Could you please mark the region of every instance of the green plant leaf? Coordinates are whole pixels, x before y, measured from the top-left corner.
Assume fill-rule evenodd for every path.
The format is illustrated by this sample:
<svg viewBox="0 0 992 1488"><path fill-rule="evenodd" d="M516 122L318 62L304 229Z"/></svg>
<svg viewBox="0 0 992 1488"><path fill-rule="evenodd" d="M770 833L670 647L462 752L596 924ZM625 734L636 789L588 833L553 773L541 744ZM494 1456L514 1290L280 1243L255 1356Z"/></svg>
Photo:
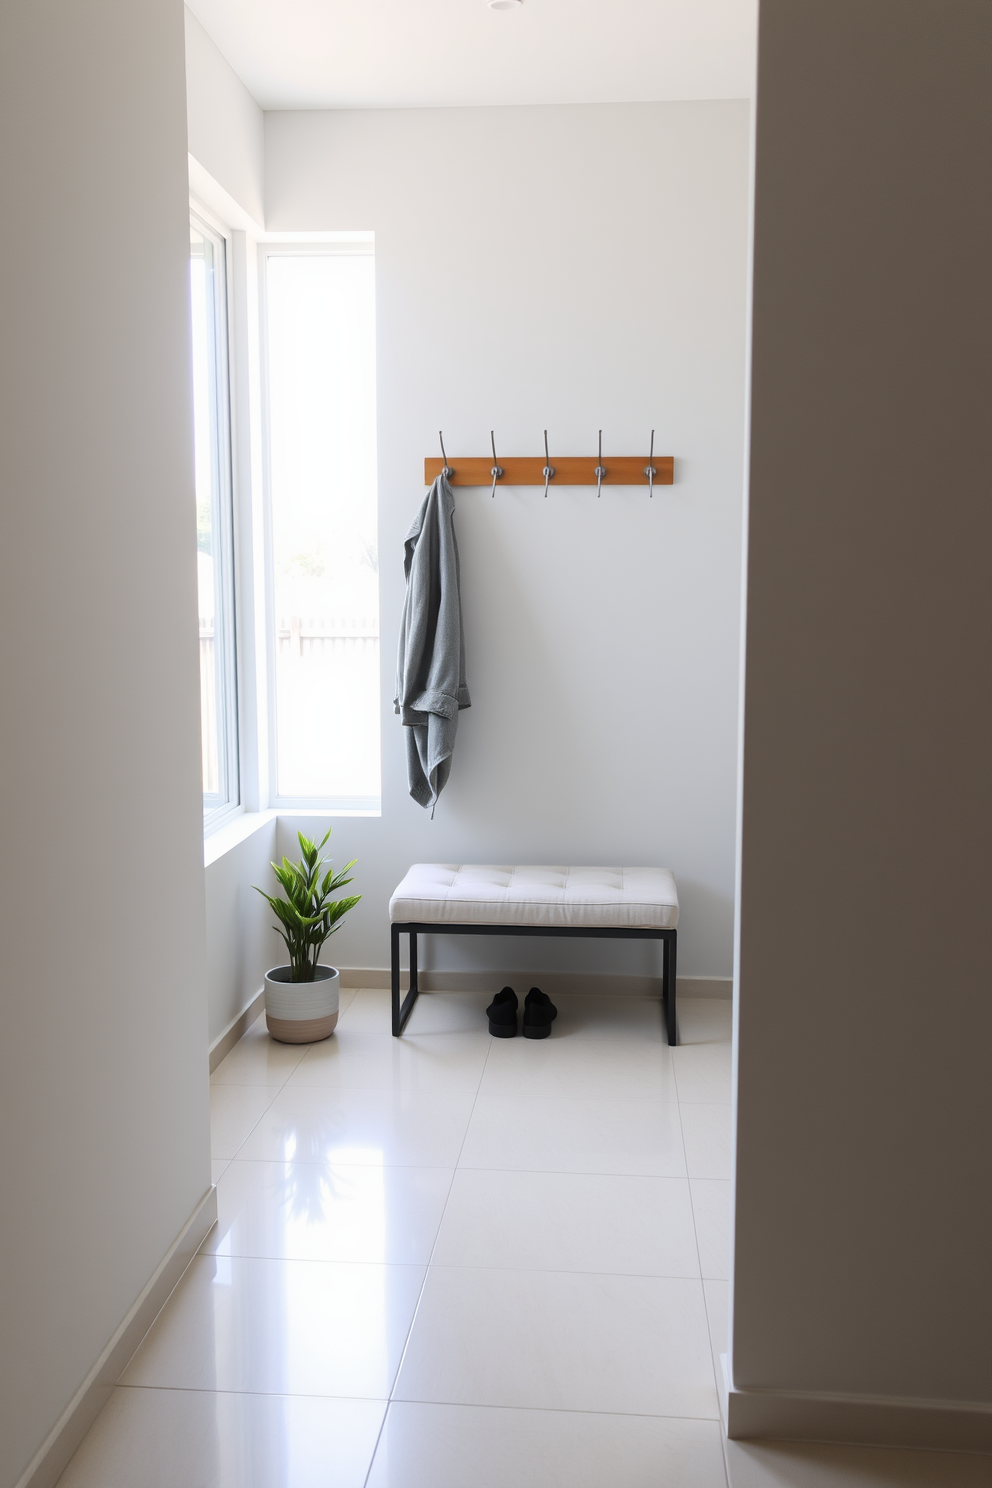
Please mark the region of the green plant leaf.
<svg viewBox="0 0 992 1488"><path fill-rule="evenodd" d="M331 924L335 924L360 901L362 895L358 895L337 901L327 907L326 913Z"/></svg>
<svg viewBox="0 0 992 1488"><path fill-rule="evenodd" d="M294 982L312 982L322 946L331 934L335 933L343 916L361 900L361 894L334 901L328 895L353 881L347 876L358 860L352 860L335 876L332 864L320 855L332 834L329 827L320 843L316 844L301 832L297 833L302 860L294 865L285 855L280 864L272 863L271 867L287 898L273 897L257 886L252 885L266 900L281 924L273 926L286 945Z"/></svg>

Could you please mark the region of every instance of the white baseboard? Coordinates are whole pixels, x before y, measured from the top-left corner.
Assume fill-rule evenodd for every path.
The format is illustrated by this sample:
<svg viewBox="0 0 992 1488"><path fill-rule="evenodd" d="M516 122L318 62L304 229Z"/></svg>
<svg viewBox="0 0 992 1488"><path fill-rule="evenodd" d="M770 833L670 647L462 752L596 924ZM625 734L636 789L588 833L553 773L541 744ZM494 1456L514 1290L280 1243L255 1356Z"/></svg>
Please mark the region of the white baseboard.
<svg viewBox="0 0 992 1488"><path fill-rule="evenodd" d="M419 983L422 991L470 991L493 992L506 983L516 987L538 985L550 995L596 995L605 994L640 997L659 997L661 992L660 978L644 976L618 976L594 973L581 974L549 972L532 973L498 969L482 971L419 971ZM677 976L677 999L696 997L730 999L732 995L732 978ZM341 986L388 989L390 985L389 968L351 968L339 967ZM404 991L407 986L407 973L404 969L402 980Z"/></svg>
<svg viewBox="0 0 992 1488"><path fill-rule="evenodd" d="M727 1431L729 1391L731 1387L729 1358L727 1352L719 1354L719 1367L716 1381L722 1422L725 1433Z"/></svg>
<svg viewBox="0 0 992 1488"><path fill-rule="evenodd" d="M992 1405L979 1403L753 1389L738 1389L731 1386L727 1393L727 1435L733 1439L782 1439L992 1454Z"/></svg>
<svg viewBox="0 0 992 1488"><path fill-rule="evenodd" d="M661 993L660 979L642 976L612 976L605 974L525 973L507 970L456 972L422 970L419 977L421 991L493 991L504 985L539 985L551 995L611 995L658 998ZM264 987L242 1012L233 1019L209 1048L209 1070L214 1071L264 1009ZM730 1000L732 996L732 978L677 976L677 998L705 998ZM388 990L391 985L389 968L355 968L339 967L341 987ZM404 970L402 987L407 987L407 974Z"/></svg>
<svg viewBox="0 0 992 1488"><path fill-rule="evenodd" d="M218 1066L264 1009L264 988L261 988L245 1009L233 1019L209 1048L209 1068L211 1075Z"/></svg>
<svg viewBox="0 0 992 1488"><path fill-rule="evenodd" d="M215 1187L211 1185L91 1369L50 1433L16 1484L14 1488L53 1488L73 1454L106 1402L132 1356L217 1220L217 1196Z"/></svg>
<svg viewBox="0 0 992 1488"><path fill-rule="evenodd" d="M733 977L676 976L677 999L688 998L707 998L731 1001L733 994Z"/></svg>

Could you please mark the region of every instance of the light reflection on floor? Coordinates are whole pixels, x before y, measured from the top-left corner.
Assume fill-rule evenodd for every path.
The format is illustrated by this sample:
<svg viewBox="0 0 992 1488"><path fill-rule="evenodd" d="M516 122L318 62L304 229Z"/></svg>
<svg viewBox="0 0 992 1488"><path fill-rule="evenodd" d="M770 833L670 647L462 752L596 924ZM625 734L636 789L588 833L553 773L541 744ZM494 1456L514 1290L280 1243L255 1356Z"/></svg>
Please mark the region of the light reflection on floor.
<svg viewBox="0 0 992 1488"><path fill-rule="evenodd" d="M257 1023L213 1075L212 1090L220 1222L159 1318L61 1482L67 1488L546 1488L728 1488L764 1488L878 1488L930 1482L927 1455L797 1446L771 1452L723 1442L716 1383L726 1332L730 1140L730 1006L717 1000L682 1001L679 1048L666 1047L657 1004L647 999L563 997L553 1037L545 1042L489 1039L483 995L424 994L402 1040L390 1037L387 993L345 993L336 1036L311 1048L276 1045ZM941 1488L989 1488L989 1460L947 1455L939 1459Z"/></svg>

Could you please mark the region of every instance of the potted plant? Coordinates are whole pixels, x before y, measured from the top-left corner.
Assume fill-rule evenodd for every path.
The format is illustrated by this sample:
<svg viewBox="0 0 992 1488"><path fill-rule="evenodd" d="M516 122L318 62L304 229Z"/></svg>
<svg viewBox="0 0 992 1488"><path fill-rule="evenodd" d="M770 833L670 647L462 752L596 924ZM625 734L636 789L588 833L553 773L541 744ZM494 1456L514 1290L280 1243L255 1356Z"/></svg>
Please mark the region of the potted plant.
<svg viewBox="0 0 992 1488"><path fill-rule="evenodd" d="M318 845L298 831L302 860L294 865L284 856L281 864L271 865L287 897L272 896L253 885L269 903L280 923L275 927L287 946L290 964L272 968L265 975L265 1008L268 1031L275 1040L291 1043L311 1043L330 1037L337 1023L339 1004L339 970L317 963L322 946L339 927L343 916L359 902L361 895L334 900L329 896L352 881L347 875L357 859L335 875L331 866L320 876L327 860L320 855L331 834L330 828Z"/></svg>

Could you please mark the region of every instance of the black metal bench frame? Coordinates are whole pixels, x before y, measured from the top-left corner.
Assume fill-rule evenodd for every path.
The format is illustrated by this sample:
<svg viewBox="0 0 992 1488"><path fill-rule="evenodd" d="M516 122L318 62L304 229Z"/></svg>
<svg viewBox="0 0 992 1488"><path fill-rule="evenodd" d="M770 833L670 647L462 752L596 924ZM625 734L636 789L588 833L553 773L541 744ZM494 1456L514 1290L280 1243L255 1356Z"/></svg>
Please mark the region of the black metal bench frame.
<svg viewBox="0 0 992 1488"><path fill-rule="evenodd" d="M611 927L553 927L518 925L391 922L391 968L392 1034L400 1037L419 994L417 938L419 934L459 934L659 940L663 942L662 996L664 1003L668 1044L677 1045L676 998L677 954L677 929L654 929ZM400 987L400 938L403 933L409 935L409 991L401 1003Z"/></svg>

